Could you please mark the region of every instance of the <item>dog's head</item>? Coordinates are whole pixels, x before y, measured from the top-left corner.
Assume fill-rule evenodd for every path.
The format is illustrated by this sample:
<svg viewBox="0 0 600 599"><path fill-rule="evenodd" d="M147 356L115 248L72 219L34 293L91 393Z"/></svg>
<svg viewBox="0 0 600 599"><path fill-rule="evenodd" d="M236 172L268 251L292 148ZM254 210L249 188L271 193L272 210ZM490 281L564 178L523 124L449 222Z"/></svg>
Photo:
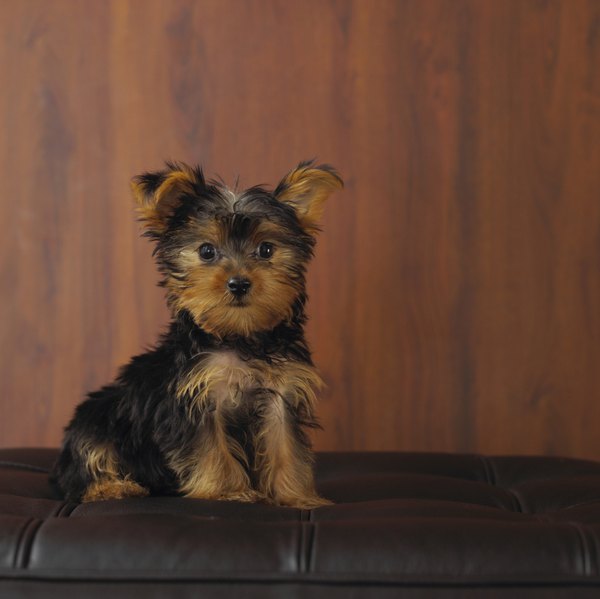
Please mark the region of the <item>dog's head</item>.
<svg viewBox="0 0 600 599"><path fill-rule="evenodd" d="M167 163L167 168L158 172L141 174L132 181L132 188L146 235L157 241L155 252L170 306L174 312L188 311L198 325L209 333L221 337L233 335L247 336L260 331L266 331L291 318L297 303L304 301L305 268L312 255L316 234L324 203L331 192L342 186L342 180L330 166L304 162L290 172L273 191L257 186L242 191L230 190L221 182L205 180L201 169L180 163Z"/></svg>

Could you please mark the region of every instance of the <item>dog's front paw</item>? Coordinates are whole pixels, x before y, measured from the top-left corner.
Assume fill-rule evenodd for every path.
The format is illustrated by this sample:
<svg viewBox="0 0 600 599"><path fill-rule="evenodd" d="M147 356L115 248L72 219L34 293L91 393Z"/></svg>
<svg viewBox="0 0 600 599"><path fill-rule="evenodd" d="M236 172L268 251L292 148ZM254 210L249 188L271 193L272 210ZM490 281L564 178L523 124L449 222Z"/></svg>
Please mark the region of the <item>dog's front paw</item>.
<svg viewBox="0 0 600 599"><path fill-rule="evenodd" d="M227 493L223 495L218 498L219 500L232 501L236 501L248 503L253 503L262 502L266 499L264 495L252 489L242 491Z"/></svg>
<svg viewBox="0 0 600 599"><path fill-rule="evenodd" d="M275 498L274 503L277 505L308 510L317 508L329 505L333 505L333 502L315 494L314 495L287 497L281 497Z"/></svg>

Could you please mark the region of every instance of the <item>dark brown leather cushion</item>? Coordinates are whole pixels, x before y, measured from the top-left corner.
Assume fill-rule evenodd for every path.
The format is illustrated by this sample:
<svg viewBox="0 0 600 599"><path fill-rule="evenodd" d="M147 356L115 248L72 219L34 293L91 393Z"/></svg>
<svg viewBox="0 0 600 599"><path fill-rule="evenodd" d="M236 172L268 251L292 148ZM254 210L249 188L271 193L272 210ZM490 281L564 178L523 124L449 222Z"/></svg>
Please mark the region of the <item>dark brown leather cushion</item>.
<svg viewBox="0 0 600 599"><path fill-rule="evenodd" d="M62 584L72 589L83 581L126 586L129 596L138 591L148 598L148 588L168 590L176 585L222 589L225 583L237 597L250 590L260 596L272 596L271 585L294 595L334 597L336 592L356 588L379 597L400 587L430 596L448 589L506 588L509 596L516 596L520 589L561 589L566 593L600 593L599 560L600 532L600 463L557 458L395 453L320 453L317 459L317 480L320 493L336 504L311 511L254 504L157 497L73 505L63 502L47 484L47 471L58 452L47 449L0 450L0 574L5 588L17 596L23 589L63 593Z"/></svg>

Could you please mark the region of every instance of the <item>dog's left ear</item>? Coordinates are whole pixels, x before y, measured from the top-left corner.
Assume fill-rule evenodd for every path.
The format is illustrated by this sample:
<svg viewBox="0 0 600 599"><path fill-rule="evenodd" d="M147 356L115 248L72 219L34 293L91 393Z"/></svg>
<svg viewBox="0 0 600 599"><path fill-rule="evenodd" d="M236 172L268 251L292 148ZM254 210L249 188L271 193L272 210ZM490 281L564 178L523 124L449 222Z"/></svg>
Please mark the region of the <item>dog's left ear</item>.
<svg viewBox="0 0 600 599"><path fill-rule="evenodd" d="M323 213L325 201L332 192L343 187L343 182L339 174L328 164L313 166L312 161L301 163L283 178L275 190L274 195L280 201L286 203L294 208L302 226L313 234L319 230L319 222Z"/></svg>
<svg viewBox="0 0 600 599"><path fill-rule="evenodd" d="M157 172L147 172L133 178L131 186L139 215L148 236L158 238L167 230L169 221L180 204L184 195L190 192L199 185L204 185L204 178L200 167L193 168L183 163L167 163L167 168Z"/></svg>

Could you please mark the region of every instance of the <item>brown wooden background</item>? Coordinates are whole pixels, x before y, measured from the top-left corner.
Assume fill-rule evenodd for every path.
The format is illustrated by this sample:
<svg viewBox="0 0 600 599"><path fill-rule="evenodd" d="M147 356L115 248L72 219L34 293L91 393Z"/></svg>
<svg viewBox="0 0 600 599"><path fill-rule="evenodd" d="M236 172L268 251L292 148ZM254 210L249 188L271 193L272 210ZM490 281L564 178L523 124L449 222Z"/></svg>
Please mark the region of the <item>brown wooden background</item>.
<svg viewBox="0 0 600 599"><path fill-rule="evenodd" d="M338 167L347 180L347 190L331 199L310 280L310 334L317 361L329 385L320 408L324 430L315 437L319 449L394 449L561 454L600 458L600 3L596 0L305 0L296 3L285 0L3 0L0 4L0 261L0 383L0 445L57 445L62 429L83 393L109 381L118 365L153 341L168 319L147 243L139 238L128 192L128 179L142 170L160 167L165 157L199 163L232 183L238 173L244 183L275 182L298 160L315 156Z"/></svg>

